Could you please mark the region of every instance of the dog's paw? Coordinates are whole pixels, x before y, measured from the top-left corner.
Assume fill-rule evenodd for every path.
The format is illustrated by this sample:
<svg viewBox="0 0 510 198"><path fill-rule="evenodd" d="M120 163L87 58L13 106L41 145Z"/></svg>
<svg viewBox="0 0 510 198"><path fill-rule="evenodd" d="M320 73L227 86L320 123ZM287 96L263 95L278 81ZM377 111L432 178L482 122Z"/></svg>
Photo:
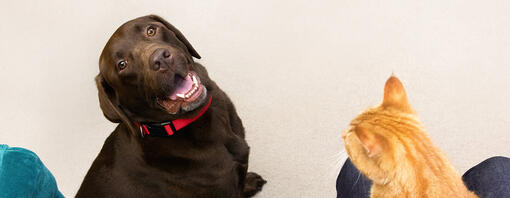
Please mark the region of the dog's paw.
<svg viewBox="0 0 510 198"><path fill-rule="evenodd" d="M251 197L257 193L257 192L261 191L264 184L268 182L261 177L261 176L256 173L252 172L248 172L246 176L245 183L243 191L244 197Z"/></svg>

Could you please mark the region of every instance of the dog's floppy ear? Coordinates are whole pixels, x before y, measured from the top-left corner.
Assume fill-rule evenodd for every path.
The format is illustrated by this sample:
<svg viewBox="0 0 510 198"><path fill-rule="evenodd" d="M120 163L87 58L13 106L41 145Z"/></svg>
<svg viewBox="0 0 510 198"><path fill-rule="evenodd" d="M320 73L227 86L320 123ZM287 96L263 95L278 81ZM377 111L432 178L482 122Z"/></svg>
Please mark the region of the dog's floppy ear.
<svg viewBox="0 0 510 198"><path fill-rule="evenodd" d="M110 121L115 123L119 123L123 120L121 120L121 116L119 115L120 111L117 106L118 105L113 104L112 99L114 96L114 92L112 88L110 87L101 74L98 74L95 79L97 88L98 90L98 94L100 105L101 110L102 110L105 117Z"/></svg>
<svg viewBox="0 0 510 198"><path fill-rule="evenodd" d="M149 15L149 17L157 21L162 23L169 29L174 32L177 37L180 41L184 43L189 53L194 57L198 59L202 58L201 57L189 42L179 30L162 18L156 15Z"/></svg>
<svg viewBox="0 0 510 198"><path fill-rule="evenodd" d="M113 88L107 83L102 75L98 74L95 79L98 90L98 95L100 104L100 108L102 109L104 115L108 120L112 122L117 123L123 122L123 123L127 124L128 128L132 130L132 131L136 133L136 130L131 121L120 107L114 100L115 94Z"/></svg>

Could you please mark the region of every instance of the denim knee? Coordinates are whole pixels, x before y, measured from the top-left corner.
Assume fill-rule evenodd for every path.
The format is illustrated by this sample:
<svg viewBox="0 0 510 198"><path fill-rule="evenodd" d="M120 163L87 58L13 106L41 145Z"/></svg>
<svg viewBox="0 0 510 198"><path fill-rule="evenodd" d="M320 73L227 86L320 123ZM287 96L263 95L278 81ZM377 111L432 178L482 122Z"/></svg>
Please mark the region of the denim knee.
<svg viewBox="0 0 510 198"><path fill-rule="evenodd" d="M510 158L498 156L496 157L492 157L480 163L466 172L463 176L464 182L468 188L473 191L478 195L482 197L505 197L510 195Z"/></svg>

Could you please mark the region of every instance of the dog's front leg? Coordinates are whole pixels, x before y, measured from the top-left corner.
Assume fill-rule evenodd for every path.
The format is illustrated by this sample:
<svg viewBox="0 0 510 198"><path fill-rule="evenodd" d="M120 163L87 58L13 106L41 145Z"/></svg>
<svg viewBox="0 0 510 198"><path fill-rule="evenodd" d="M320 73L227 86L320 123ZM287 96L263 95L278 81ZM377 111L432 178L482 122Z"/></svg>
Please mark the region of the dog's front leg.
<svg viewBox="0 0 510 198"><path fill-rule="evenodd" d="M250 149L245 140L234 134L233 135L226 145L226 147L232 155L234 160L238 163L237 170L238 178L239 183L238 184L241 188L243 197L251 197L258 192L262 190L262 186L267 182L261 176L256 173L252 172L247 172L248 168L249 150Z"/></svg>

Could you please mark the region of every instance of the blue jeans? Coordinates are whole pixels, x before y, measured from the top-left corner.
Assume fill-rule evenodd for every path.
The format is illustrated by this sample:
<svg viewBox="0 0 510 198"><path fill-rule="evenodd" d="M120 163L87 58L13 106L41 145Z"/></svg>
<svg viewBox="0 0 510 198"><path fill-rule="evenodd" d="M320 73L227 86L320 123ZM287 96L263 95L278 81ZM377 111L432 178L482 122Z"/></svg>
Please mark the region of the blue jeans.
<svg viewBox="0 0 510 198"><path fill-rule="evenodd" d="M470 169L464 174L462 178L468 189L476 193L481 198L510 198L510 158L502 157L491 157ZM359 171L348 158L340 172L336 182L337 194L337 198L370 198L370 190L372 183L369 179L359 172Z"/></svg>

